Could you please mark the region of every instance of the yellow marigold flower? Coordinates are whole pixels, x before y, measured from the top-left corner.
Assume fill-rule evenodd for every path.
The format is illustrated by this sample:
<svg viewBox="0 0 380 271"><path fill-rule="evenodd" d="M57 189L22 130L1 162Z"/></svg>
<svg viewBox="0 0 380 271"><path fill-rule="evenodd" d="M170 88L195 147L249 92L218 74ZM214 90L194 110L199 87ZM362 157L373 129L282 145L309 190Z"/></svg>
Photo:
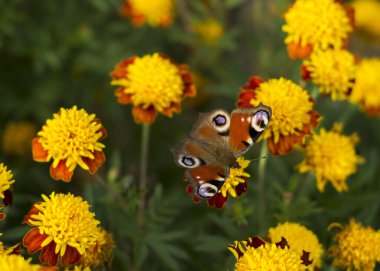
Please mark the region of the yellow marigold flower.
<svg viewBox="0 0 380 271"><path fill-rule="evenodd" d="M217 44L219 38L223 35L224 31L223 27L219 22L214 19L208 19L208 20L201 22L195 23L193 27L194 32L198 34L203 41L207 44L213 45Z"/></svg>
<svg viewBox="0 0 380 271"><path fill-rule="evenodd" d="M348 270L353 270L370 271L375 270L376 262L380 262L380 232L375 230L370 227L364 227L353 219L351 219L348 225L341 225L337 223L330 224L329 228L339 227L342 230L336 234L334 238L336 245L332 246L328 251L329 254L334 257L333 264L335 267L339 267Z"/></svg>
<svg viewBox="0 0 380 271"><path fill-rule="evenodd" d="M268 147L271 153L276 155L285 154L293 149L295 145L303 142L305 136L311 134L311 128L318 126L319 114L313 108L314 103L307 91L302 88L291 81L283 78L277 79L272 79L264 82L258 77L253 76L247 84L243 86L239 98L237 105L240 107L245 107L256 106L261 103L271 107L273 113L271 119L271 121L261 137L263 139L268 139Z"/></svg>
<svg viewBox="0 0 380 271"><path fill-rule="evenodd" d="M106 137L106 132L99 120L95 118L95 114L90 115L83 109L78 110L76 106L71 107L73 108L67 109L61 108L59 113L53 115L53 119L48 119L36 138L32 140L33 159L38 162L47 162L53 159L53 162L50 168L50 173L53 179L69 182L77 165L88 171L92 174L96 172L99 167L105 162L105 156L103 152L104 144L98 142Z"/></svg>
<svg viewBox="0 0 380 271"><path fill-rule="evenodd" d="M2 163L0 163L0 199L2 199L3 203L7 206L12 204L12 195L10 191L11 189L11 185L16 181L14 180L13 179L13 173L9 170L7 170L7 166L6 166ZM5 218L0 215L0 218Z"/></svg>
<svg viewBox="0 0 380 271"><path fill-rule="evenodd" d="M284 42L288 45L289 56L293 58L299 57L304 58L308 57L313 50L316 49L340 48L344 45L348 37L349 33L353 31L353 25L352 12L338 1L332 0L296 0L295 2L284 15L285 23L281 29L288 34Z"/></svg>
<svg viewBox="0 0 380 271"><path fill-rule="evenodd" d="M356 77L356 81L349 99L354 103L358 103L361 107L366 113L371 116L380 116L380 86L379 82L380 74L380 58L372 58L370 59L362 59L358 65Z"/></svg>
<svg viewBox="0 0 380 271"><path fill-rule="evenodd" d="M3 135L2 142L2 146L5 153L21 156L30 155L31 141L34 137L37 130L34 124L27 122L11 122L6 125Z"/></svg>
<svg viewBox="0 0 380 271"><path fill-rule="evenodd" d="M115 69L111 74L113 78L111 84L119 86L115 93L118 98L119 103L124 104L132 103L133 107L132 113L136 122L149 124L153 123L158 112L172 118L173 112L179 112L182 99L187 96L194 96L196 92L191 75L188 71L187 66L174 64L173 62L157 53L150 55L146 55L142 57L135 57L122 61L116 65Z"/></svg>
<svg viewBox="0 0 380 271"><path fill-rule="evenodd" d="M131 17L132 23L136 26L140 26L146 23L153 27L164 26L162 27L170 26L173 21L174 10L175 6L174 4L174 0L157 0L153 1L137 0L126 0L120 10L122 16Z"/></svg>
<svg viewBox="0 0 380 271"><path fill-rule="evenodd" d="M310 252L310 258L312 262L309 267L312 271L315 267L317 268L321 268L321 259L323 252L323 248L318 239L316 235L311 231L305 227L297 223L286 222L269 229L268 236L272 243L276 243L280 242L282 238L286 239L289 245L291 250L293 250L301 257L304 251Z"/></svg>
<svg viewBox="0 0 380 271"><path fill-rule="evenodd" d="M307 270L307 266L311 263L308 257L308 253L306 252L301 256L289 247L286 240L282 239L279 243L266 243L258 237L253 237L243 241L235 241L234 245L229 245L228 248L234 255L237 260L235 267L235 271L257 271L290 270L294 271L301 270Z"/></svg>
<svg viewBox="0 0 380 271"><path fill-rule="evenodd" d="M304 71L304 79L310 78L315 84L319 86L319 89L322 94L330 94L333 100L341 100L346 98L354 85L356 69L355 57L349 51L340 49L333 49L324 51L320 50L312 52L309 60L304 61L302 71Z"/></svg>
<svg viewBox="0 0 380 271"><path fill-rule="evenodd" d="M359 141L359 137L355 134L348 136L342 135L342 130L343 128L341 124L335 124L330 132L322 128L319 135L315 133L312 137L306 144L303 149L305 156L304 161L297 166L300 172L314 171L317 179L317 187L319 191L323 192L326 184L329 180L339 193L348 189L346 182L348 176L356 172L357 166L364 160L356 154L355 148L355 144Z"/></svg>
<svg viewBox="0 0 380 271"><path fill-rule="evenodd" d="M89 204L80 197L76 197L71 194L56 194L53 192L49 197L42 195L44 201L35 203L22 222L34 227L23 237L23 244L27 249L29 254L35 253L36 251L41 250L40 261L53 266L57 264L59 256L61 258L61 265L71 265L77 263L85 253L87 249L94 246L98 239L99 231L97 227L99 223L94 217L94 213L89 211Z"/></svg>
<svg viewBox="0 0 380 271"><path fill-rule="evenodd" d="M108 233L106 230L101 227L98 227L98 236L95 244L87 249L81 261L81 265L85 267L89 267L98 268L104 266L105 262L109 264L107 265L111 265L112 259L112 251L115 247L115 243L112 234Z"/></svg>
<svg viewBox="0 0 380 271"><path fill-rule="evenodd" d="M376 36L380 38L380 25L378 21L380 16L380 2L376 0L357 0L352 3L352 5L355 11L355 26L369 34Z"/></svg>
<svg viewBox="0 0 380 271"><path fill-rule="evenodd" d="M41 266L39 265L31 264L31 259L25 260L22 256L18 255L12 255L0 254L0 270L3 271L14 271L18 270L27 271L40 271Z"/></svg>

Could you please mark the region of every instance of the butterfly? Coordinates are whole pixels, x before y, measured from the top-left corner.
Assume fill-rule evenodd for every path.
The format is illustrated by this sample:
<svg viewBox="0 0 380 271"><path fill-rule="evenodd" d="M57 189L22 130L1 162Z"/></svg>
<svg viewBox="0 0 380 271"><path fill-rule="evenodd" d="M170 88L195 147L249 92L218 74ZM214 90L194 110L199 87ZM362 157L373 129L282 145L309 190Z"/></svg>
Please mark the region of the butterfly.
<svg viewBox="0 0 380 271"><path fill-rule="evenodd" d="M189 182L193 196L199 199L207 200L215 196L223 185L229 174L230 168L236 166L236 159L246 153L249 149L258 139L270 122L272 112L270 107L260 104L258 106L249 108L238 108L234 110L230 114L224 110L218 109L208 113L201 113L199 118L193 126L187 138L178 143L172 150L175 162L177 165L186 169L184 178Z"/></svg>

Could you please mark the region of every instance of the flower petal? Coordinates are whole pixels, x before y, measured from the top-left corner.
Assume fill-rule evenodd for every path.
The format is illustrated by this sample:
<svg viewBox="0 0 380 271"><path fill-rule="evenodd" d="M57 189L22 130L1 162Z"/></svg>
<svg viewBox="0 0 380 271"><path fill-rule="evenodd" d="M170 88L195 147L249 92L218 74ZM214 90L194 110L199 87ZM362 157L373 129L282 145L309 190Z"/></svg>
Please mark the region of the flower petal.
<svg viewBox="0 0 380 271"><path fill-rule="evenodd" d="M77 263L81 258L81 256L77 249L70 246L67 246L66 251L61 260L62 265L72 265Z"/></svg>
<svg viewBox="0 0 380 271"><path fill-rule="evenodd" d="M32 254L41 249L41 245L43 242L48 236L47 234L40 234L38 228L33 228L25 235L22 242L23 244L23 246L27 247L27 250L29 254Z"/></svg>
<svg viewBox="0 0 380 271"><path fill-rule="evenodd" d="M144 123L148 124L152 124L154 121L157 115L157 113L154 107L152 106L151 106L146 109L144 109L140 106L136 106L138 107L133 107L132 112L133 115L136 123L140 124Z"/></svg>
<svg viewBox="0 0 380 271"><path fill-rule="evenodd" d="M58 261L58 257L59 255L55 253L55 248L56 244L55 242L51 242L49 245L43 248L41 253L39 257L41 263L46 263L52 266L56 266Z"/></svg>
<svg viewBox="0 0 380 271"><path fill-rule="evenodd" d="M89 169L87 170L91 173L89 174L94 174L98 169L105 161L105 156L103 152L101 151L93 151L94 159L90 159L86 157L84 157L82 158L83 162L87 165Z"/></svg>
<svg viewBox="0 0 380 271"><path fill-rule="evenodd" d="M50 166L50 174L53 179L58 180L62 180L66 182L70 182L73 174L73 171L69 171L68 167L66 165L66 161L61 159L56 167L53 167L53 165Z"/></svg>
<svg viewBox="0 0 380 271"><path fill-rule="evenodd" d="M39 141L40 138L39 137L32 139L32 149L33 159L38 162L47 162L48 160L48 151L45 150L42 145Z"/></svg>

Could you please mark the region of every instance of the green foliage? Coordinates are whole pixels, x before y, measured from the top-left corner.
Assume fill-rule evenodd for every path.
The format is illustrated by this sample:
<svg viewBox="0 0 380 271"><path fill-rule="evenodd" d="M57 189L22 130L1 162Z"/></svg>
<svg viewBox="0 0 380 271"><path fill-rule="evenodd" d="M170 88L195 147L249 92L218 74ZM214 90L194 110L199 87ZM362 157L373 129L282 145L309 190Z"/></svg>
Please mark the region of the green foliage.
<svg viewBox="0 0 380 271"><path fill-rule="evenodd" d="M224 209L209 208L203 203L195 205L185 191L185 184L182 180L183 171L175 166L170 149L188 133L198 114L216 108L233 109L239 89L251 75L257 74L267 79L282 76L298 82L300 61L289 60L283 40L285 35L281 31L282 15L291 1L284 0L266 1L221 0L199 1L182 1L187 9L178 12L173 26L164 29L147 27L134 28L128 19L120 17L118 10L122 2L117 0L68 1L52 1L0 0L0 135L8 122L27 120L40 128L61 107L70 107L75 105L97 115L108 131L108 138L104 141L107 162L100 170L101 181L78 168L70 184L53 181L49 175L48 165L32 161L31 157L17 157L0 151L0 162L4 162L13 171L16 182L13 188L14 204L6 208L7 220L0 223L1 240L7 245L19 242L28 229L21 221L32 205L40 199L40 194L49 194L53 191L68 192L83 196L89 203L104 227L115 236L116 245L112 270L233 270L234 257L226 248L229 243L255 235L265 236L268 228L284 221L300 222L315 232L326 249L331 243L331 234L327 232L327 226L333 222L346 223L351 216L376 229L380 229L380 195L379 168L380 130L379 119L369 118L346 102L334 102L321 98L316 109L325 117L321 125L329 129L335 121L344 121L346 134L357 132L362 139L357 149L366 161L354 176L348 178L349 192L338 193L329 184L323 194L316 189L314 174L298 174L293 168L303 159L296 150L284 157L267 157L264 200L267 207L265 217L266 229L261 231L258 218L259 194L257 186L258 161L253 161L250 167L249 191L239 199L230 198ZM179 63L187 63L200 80L197 97L184 101L182 112L170 119L160 115L151 128L148 165L148 183L146 191L138 190L141 127L133 122L129 107L117 104L109 73L121 59L160 51ZM204 20L210 17L220 20L225 32L216 45L205 44L191 29L189 23ZM379 55L379 49L366 50L366 43L356 38L352 50L362 56ZM248 154L250 159L258 159L260 143ZM333 270L330 258L326 257L323 270ZM141 214L140 200L144 195L147 206Z"/></svg>

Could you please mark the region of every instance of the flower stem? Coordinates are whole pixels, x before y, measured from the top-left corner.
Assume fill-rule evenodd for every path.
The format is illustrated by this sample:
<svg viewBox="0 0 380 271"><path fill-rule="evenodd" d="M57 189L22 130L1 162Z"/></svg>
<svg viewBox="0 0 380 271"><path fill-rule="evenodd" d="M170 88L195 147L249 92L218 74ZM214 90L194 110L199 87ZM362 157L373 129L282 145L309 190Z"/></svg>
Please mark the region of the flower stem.
<svg viewBox="0 0 380 271"><path fill-rule="evenodd" d="M266 227L266 218L265 214L266 212L266 208L265 199L266 201L265 192L265 168L267 159L268 150L266 142L266 140L263 140L260 152L260 158L258 168L258 191L259 195L258 196L259 202L258 209L259 225L259 229L260 233L263 233Z"/></svg>
<svg viewBox="0 0 380 271"><path fill-rule="evenodd" d="M144 223L144 221L146 202L146 198L145 198L147 183L147 177L148 155L149 138L150 130L150 125L146 124L142 124L142 140L141 144L140 163L140 172L139 170L140 177L139 186L139 190L141 194L140 198L139 207L138 222L141 227Z"/></svg>
<svg viewBox="0 0 380 271"><path fill-rule="evenodd" d="M119 205L125 211L127 211L129 209L127 205L126 206L125 201L119 193L110 186L102 176L97 173L95 173L94 176L97 182L102 186L109 192L110 192Z"/></svg>

